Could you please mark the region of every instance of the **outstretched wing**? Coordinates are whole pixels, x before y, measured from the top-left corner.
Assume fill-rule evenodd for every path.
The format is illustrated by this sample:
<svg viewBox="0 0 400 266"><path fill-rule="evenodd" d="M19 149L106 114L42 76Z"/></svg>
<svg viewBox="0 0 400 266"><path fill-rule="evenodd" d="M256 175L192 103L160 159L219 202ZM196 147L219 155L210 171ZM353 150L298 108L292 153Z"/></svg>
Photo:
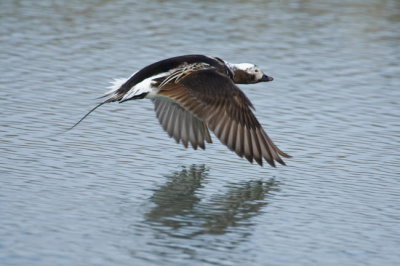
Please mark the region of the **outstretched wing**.
<svg viewBox="0 0 400 266"><path fill-rule="evenodd" d="M159 98L153 100L157 117L164 130L179 143L181 140L186 149L188 146L189 141L194 149L200 148L205 149L205 142L212 143L211 137L208 129L204 122L193 116L193 114L187 111L179 105L171 101L165 100Z"/></svg>
<svg viewBox="0 0 400 266"><path fill-rule="evenodd" d="M229 77L219 73L213 69L205 69L191 73L177 83L172 82L164 85L158 93L161 96L169 98L175 101L175 105L181 106L199 121L203 121L227 147L238 154L240 157L244 157L252 163L254 159L259 165L263 165L263 157L271 166L275 166L275 160L281 164L285 164L280 155L287 158L291 157L280 150L272 141L263 129L251 110L253 107L250 101L245 95L232 81ZM164 128L169 128L169 122L165 122Z"/></svg>

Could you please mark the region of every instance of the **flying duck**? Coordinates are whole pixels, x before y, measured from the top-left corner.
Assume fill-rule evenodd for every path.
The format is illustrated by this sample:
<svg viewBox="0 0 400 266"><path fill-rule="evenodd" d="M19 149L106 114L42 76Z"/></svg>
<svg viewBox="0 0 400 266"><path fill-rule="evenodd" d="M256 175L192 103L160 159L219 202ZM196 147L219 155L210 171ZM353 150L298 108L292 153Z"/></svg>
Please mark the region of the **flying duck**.
<svg viewBox="0 0 400 266"><path fill-rule="evenodd" d="M268 136L252 112L254 108L251 102L236 84L249 84L272 81L272 77L265 75L258 66L249 63L231 64L219 58L202 55L183 55L162 60L147 66L136 72L129 79L118 79L114 80L111 90L103 96L105 100L96 106L74 125L71 129L77 125L98 107L106 103L115 102L121 103L132 100L147 98L151 99L154 104L156 115L164 130L179 143L180 141L187 148L190 144L195 150L199 147L205 150L205 142L212 143L209 129L213 132L224 145L241 157L245 157L250 162L256 161L259 165L263 166L263 159L275 168L275 162L285 165L281 157L290 158L290 156L279 149Z"/></svg>

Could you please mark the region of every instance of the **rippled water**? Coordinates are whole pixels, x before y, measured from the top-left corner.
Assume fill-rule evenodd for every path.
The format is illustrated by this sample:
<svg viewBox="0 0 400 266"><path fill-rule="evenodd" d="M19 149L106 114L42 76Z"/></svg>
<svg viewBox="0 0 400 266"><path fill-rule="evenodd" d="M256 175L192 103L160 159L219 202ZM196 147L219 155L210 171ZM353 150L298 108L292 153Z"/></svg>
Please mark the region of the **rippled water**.
<svg viewBox="0 0 400 266"><path fill-rule="evenodd" d="M0 56L1 64L0 87L0 181L0 260L2 265L311 265L397 265L400 260L400 141L400 78L400 1L236 1L215 3L211 1L100 1L1 1L0 6ZM176 144L161 130L150 102L146 100L103 106L71 132L62 133L92 107L113 77L126 77L147 64L167 57L191 53L198 53L218 56L230 62L254 62L275 78L274 82L241 87L256 106L258 118L279 146L295 158L288 160L288 167L262 168L239 158L216 140L203 151L187 150Z"/></svg>

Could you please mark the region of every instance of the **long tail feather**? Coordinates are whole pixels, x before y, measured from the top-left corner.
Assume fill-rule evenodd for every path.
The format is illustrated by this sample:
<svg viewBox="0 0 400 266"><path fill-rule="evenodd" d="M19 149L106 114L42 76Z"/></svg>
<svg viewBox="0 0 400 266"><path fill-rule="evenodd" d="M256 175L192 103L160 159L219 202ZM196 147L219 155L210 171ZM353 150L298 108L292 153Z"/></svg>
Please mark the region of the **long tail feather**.
<svg viewBox="0 0 400 266"><path fill-rule="evenodd" d="M87 113L77 122L71 127L67 129L67 131L71 130L77 126L81 122L95 110L102 105L108 102L110 102L106 100L106 101L100 103L93 108Z"/></svg>

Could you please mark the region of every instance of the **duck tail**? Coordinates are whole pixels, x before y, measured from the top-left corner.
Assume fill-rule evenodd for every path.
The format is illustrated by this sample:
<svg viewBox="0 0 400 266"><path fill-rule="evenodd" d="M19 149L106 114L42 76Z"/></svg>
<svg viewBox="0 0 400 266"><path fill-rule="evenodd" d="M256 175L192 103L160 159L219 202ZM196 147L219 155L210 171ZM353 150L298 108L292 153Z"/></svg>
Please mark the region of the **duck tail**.
<svg viewBox="0 0 400 266"><path fill-rule="evenodd" d="M108 97L104 101L98 104L94 107L87 113L77 122L74 125L67 129L67 131L71 130L77 126L79 124L88 116L99 107L106 103L118 101L122 98L120 94L119 95L119 90L121 87L126 81L126 79L118 78L119 79L114 79L111 83L111 85L107 88L111 89L103 95L97 98L98 99L104 98Z"/></svg>
<svg viewBox="0 0 400 266"><path fill-rule="evenodd" d="M98 104L87 113L77 122L72 126L71 127L66 130L69 131L76 127L79 124L88 116L99 107L103 105L104 104L109 102L108 98L107 100L104 101Z"/></svg>

